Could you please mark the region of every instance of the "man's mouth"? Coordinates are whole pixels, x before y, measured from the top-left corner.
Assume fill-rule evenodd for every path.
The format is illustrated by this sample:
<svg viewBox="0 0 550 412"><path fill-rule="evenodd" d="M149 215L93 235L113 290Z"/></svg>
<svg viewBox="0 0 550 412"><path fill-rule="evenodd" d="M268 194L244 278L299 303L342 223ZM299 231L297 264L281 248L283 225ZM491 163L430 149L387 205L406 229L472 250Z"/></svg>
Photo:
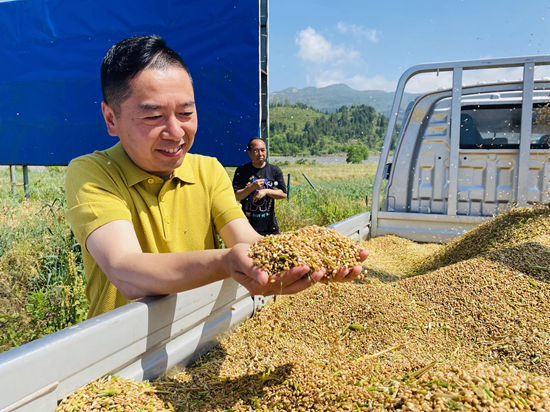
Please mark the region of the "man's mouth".
<svg viewBox="0 0 550 412"><path fill-rule="evenodd" d="M174 148L166 149L159 149L159 150L161 153L169 156L177 154L182 150L183 145L181 145L179 146Z"/></svg>

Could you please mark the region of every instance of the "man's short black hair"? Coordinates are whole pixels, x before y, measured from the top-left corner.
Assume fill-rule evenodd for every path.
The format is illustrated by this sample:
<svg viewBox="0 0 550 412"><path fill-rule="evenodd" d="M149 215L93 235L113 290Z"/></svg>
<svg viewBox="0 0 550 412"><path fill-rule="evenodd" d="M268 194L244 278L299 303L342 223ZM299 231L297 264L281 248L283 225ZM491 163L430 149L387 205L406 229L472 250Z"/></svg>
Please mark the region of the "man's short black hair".
<svg viewBox="0 0 550 412"><path fill-rule="evenodd" d="M248 151L251 151L252 149L252 142L255 140L259 140L263 141L264 140L259 137L252 137L254 138L250 139L247 145L248 149ZM264 143L265 145L265 142Z"/></svg>
<svg viewBox="0 0 550 412"><path fill-rule="evenodd" d="M104 58L101 67L101 85L104 100L113 110L117 116L122 104L130 95L131 91L129 82L139 73L146 69L154 69L163 70L171 66L178 66L182 68L188 73L192 83L191 75L188 68L180 56L173 50L167 46L165 41L162 37L155 35L140 35L121 40L110 48Z"/></svg>

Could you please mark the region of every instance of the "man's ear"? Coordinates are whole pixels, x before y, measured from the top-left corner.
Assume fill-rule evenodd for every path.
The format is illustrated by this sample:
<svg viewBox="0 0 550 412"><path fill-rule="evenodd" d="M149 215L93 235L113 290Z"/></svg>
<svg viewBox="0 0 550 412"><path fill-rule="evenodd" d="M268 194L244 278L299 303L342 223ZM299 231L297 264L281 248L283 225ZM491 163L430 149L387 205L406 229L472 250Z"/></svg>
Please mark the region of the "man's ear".
<svg viewBox="0 0 550 412"><path fill-rule="evenodd" d="M109 135L114 136L118 136L117 124L117 120L113 110L108 104L103 101L102 100L101 107L102 111L105 121Z"/></svg>

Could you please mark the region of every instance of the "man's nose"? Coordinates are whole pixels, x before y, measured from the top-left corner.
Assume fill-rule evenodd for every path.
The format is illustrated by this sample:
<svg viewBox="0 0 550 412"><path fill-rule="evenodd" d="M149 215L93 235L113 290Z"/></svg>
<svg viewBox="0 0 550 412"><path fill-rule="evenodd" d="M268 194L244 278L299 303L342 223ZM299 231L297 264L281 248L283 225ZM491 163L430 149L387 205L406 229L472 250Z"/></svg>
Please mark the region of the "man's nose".
<svg viewBox="0 0 550 412"><path fill-rule="evenodd" d="M172 116L167 119L165 126L165 130L163 134L163 138L169 139L178 140L185 136L185 132L182 126L182 122L180 122L176 116Z"/></svg>

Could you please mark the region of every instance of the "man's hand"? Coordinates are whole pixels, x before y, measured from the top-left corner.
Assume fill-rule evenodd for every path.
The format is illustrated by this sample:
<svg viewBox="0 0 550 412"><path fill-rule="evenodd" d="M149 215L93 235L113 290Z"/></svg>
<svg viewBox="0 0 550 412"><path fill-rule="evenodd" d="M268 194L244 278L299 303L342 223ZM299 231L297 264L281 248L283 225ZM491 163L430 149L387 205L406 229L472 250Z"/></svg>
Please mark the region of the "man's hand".
<svg viewBox="0 0 550 412"><path fill-rule="evenodd" d="M253 202L257 203L259 201L267 195L267 189L262 189L256 191L253 196Z"/></svg>
<svg viewBox="0 0 550 412"><path fill-rule="evenodd" d="M250 245L262 237L249 225L248 219L242 218L231 221L220 230L220 235L227 246L231 248L227 256L224 260L224 267L228 275L242 285L253 295L259 295L294 294L306 289L321 279L325 273L324 269L314 272L308 276L309 266L294 267L283 276L278 275L270 278L267 273L254 265L253 259L249 257Z"/></svg>
<svg viewBox="0 0 550 412"><path fill-rule="evenodd" d="M319 281L326 284L332 282L349 282L357 279L360 275L363 269L361 265L356 265L350 270L347 268L341 268L335 276L329 279L327 278L323 278ZM369 250L362 250L360 253L360 261L362 262L366 260L369 254Z"/></svg>
<svg viewBox="0 0 550 412"><path fill-rule="evenodd" d="M251 190L261 190L263 187L265 183L265 179L258 179L254 181L249 183L248 183L246 187L250 187Z"/></svg>
<svg viewBox="0 0 550 412"><path fill-rule="evenodd" d="M241 243L233 246L228 257L230 276L243 286L253 295L265 295L292 294L297 293L306 289L315 283L319 282L325 273L324 269L316 271L309 275L305 275L309 272L309 267L305 266L294 267L284 274L280 274L269 278L268 274L254 265L252 258L248 257L250 245Z"/></svg>
<svg viewBox="0 0 550 412"><path fill-rule="evenodd" d="M265 179L258 179L253 182L251 182L247 183L245 187L241 189L235 191L236 199L240 201L244 199L250 195L250 194L259 190L262 189L265 183Z"/></svg>

